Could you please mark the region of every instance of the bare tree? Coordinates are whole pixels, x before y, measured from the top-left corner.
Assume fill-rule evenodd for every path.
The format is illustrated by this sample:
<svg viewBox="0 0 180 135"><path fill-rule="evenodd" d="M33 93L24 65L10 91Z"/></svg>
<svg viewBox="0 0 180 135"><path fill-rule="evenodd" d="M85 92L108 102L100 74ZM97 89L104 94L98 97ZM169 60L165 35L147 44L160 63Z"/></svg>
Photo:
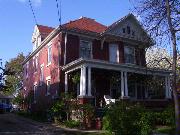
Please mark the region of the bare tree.
<svg viewBox="0 0 180 135"><path fill-rule="evenodd" d="M132 0L130 1L134 4L135 10L140 16L145 27L150 34L156 41L156 43L163 45L169 45L170 47L169 43L171 43L172 47L172 55L173 59L172 64L172 75L173 73L172 84L173 95L175 106L176 128L176 134L179 135L180 133L180 102L178 97L177 86L176 87L177 79L176 77L177 73L177 56L178 46L177 46L180 29L180 1L178 0Z"/></svg>

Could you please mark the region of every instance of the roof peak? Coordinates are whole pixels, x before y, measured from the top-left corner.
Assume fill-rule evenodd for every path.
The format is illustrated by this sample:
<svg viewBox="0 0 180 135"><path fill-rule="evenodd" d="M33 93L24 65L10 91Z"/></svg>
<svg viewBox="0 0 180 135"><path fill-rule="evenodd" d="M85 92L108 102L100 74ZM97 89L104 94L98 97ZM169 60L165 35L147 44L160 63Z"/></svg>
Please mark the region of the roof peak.
<svg viewBox="0 0 180 135"><path fill-rule="evenodd" d="M80 16L79 20L80 19L85 19L94 20L95 22L95 19L83 16Z"/></svg>

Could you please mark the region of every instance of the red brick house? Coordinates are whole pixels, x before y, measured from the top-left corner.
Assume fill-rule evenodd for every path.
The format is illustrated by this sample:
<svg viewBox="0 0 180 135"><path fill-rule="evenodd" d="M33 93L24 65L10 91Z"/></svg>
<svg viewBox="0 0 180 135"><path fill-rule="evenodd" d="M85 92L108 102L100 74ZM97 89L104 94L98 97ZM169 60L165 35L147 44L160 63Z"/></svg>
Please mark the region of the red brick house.
<svg viewBox="0 0 180 135"><path fill-rule="evenodd" d="M71 21L56 28L51 28L46 26L38 25L35 26L33 36L32 35L33 51L26 59L23 64L24 68L24 88L23 92L25 97L32 91L34 104L37 104L37 99L40 95L44 99L49 102L53 101L58 95L64 92L73 92L75 97L79 99L81 103L84 103L92 100L95 106L99 106L99 102L103 100L104 95L109 95L115 99L125 99L147 101L159 100L164 101L171 98L170 83L170 71L146 68L145 50L152 45L150 38L146 32L137 20L134 15L130 14L109 26L105 26L97 22L93 19L82 17L79 19ZM155 78L161 80L160 84L155 88L150 87L147 80L149 79L153 80ZM72 79L74 75L80 75L80 80L78 83L74 84ZM152 81L155 85L155 81Z"/></svg>

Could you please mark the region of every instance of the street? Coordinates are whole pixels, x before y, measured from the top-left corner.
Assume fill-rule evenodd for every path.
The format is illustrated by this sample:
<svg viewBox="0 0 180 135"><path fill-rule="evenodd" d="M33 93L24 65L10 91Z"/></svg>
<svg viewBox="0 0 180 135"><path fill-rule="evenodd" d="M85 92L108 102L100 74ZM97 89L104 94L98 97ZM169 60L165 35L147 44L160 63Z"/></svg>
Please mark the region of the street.
<svg viewBox="0 0 180 135"><path fill-rule="evenodd" d="M55 126L51 124L41 123L34 121L33 120L22 117L19 116L11 113L7 113L3 114L0 114L0 135L82 135L87 134L89 135L93 133L91 132L76 130L66 129Z"/></svg>

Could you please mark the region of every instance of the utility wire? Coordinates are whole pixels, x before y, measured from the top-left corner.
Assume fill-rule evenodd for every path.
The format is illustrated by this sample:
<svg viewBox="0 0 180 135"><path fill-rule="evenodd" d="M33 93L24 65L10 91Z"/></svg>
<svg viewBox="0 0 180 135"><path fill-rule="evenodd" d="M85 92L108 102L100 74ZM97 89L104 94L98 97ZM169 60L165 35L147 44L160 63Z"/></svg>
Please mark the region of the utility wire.
<svg viewBox="0 0 180 135"><path fill-rule="evenodd" d="M59 3L58 0L56 0L56 5L58 13L58 18L59 24L61 27L61 0L59 0Z"/></svg>
<svg viewBox="0 0 180 135"><path fill-rule="evenodd" d="M35 23L36 23L36 26L38 24L37 21L34 10L33 9L31 0L29 0L29 5L31 9Z"/></svg>

